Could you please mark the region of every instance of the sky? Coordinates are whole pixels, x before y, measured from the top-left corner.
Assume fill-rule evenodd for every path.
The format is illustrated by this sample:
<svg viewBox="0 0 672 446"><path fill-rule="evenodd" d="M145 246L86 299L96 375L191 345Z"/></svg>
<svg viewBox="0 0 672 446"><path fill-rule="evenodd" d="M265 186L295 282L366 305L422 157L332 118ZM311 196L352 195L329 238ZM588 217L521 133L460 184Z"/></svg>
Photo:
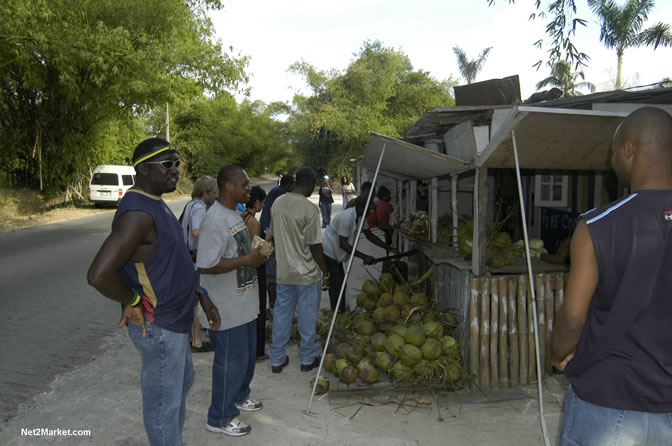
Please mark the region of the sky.
<svg viewBox="0 0 672 446"><path fill-rule="evenodd" d="M309 94L308 89L301 78L288 72L289 65L298 61L305 61L319 70L345 70L366 40L380 40L385 46L404 52L410 59L414 69L427 71L437 80L452 78L462 82L452 48L456 45L465 50L469 59L475 59L485 47L493 47L476 81L519 75L523 100L536 91L536 83L549 75L550 70L545 63L549 40L544 31L547 19L527 20L534 9L534 0L519 0L511 6L508 0L497 0L495 6L488 7L487 0L311 0L224 0L224 9L210 14L218 37L225 47L251 58L248 69L252 100L291 102L294 93ZM606 49L599 40L599 24L583 0L577 0L578 16L589 21L588 27L579 30L574 40L576 46L591 57L588 68L583 68L587 81L596 85L598 91L612 90L616 71L616 50ZM623 67L623 79L626 86L646 85L672 76L672 47L626 49ZM648 23L672 22L672 0L658 0ZM540 50L532 44L543 37L546 46ZM541 59L545 62L538 71L532 66Z"/></svg>

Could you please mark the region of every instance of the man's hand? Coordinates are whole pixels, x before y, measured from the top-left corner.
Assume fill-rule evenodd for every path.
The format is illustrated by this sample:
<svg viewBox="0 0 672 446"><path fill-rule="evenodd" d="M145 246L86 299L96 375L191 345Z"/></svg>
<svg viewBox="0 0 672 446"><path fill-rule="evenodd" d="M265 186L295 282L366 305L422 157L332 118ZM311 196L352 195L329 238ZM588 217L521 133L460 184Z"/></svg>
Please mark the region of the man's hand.
<svg viewBox="0 0 672 446"><path fill-rule="evenodd" d="M375 262L375 258L371 256L367 255L365 255L362 257L364 265L373 265Z"/></svg>
<svg viewBox="0 0 672 446"><path fill-rule="evenodd" d="M267 259L267 258L261 251L261 247L256 247L258 248L253 249L248 256L249 258L249 265L254 267L256 268L265 263Z"/></svg>
<svg viewBox="0 0 672 446"><path fill-rule="evenodd" d="M574 353L573 352L569 354L559 363L554 362L556 361L552 361L552 365L561 372L564 372L564 370L568 362L574 357Z"/></svg>
<svg viewBox="0 0 672 446"><path fill-rule="evenodd" d="M329 286L330 276L327 274L325 277L323 274L322 281L322 289L323 291L328 290Z"/></svg>
<svg viewBox="0 0 672 446"><path fill-rule="evenodd" d="M207 317L211 330L215 331L219 329L220 323L220 316L217 307L213 303L209 297L207 293L200 296L199 299L201 305Z"/></svg>
<svg viewBox="0 0 672 446"><path fill-rule="evenodd" d="M121 328L125 326L127 321L142 326L142 337L146 339L146 328L144 314L144 307L142 303L134 307L124 305L120 321L117 328Z"/></svg>

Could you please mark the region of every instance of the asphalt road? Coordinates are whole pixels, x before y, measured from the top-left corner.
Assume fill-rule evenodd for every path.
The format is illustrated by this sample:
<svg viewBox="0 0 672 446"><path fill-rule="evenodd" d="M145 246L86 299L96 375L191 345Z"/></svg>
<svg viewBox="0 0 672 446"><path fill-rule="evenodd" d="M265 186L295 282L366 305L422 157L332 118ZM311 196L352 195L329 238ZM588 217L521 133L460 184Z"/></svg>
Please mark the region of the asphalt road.
<svg viewBox="0 0 672 446"><path fill-rule="evenodd" d="M0 425L15 414L20 403L29 403L35 394L48 391L54 378L90 361L99 353L103 339L114 332L120 315L119 305L103 297L86 283L86 273L91 262L109 231L114 211L49 225L0 234ZM185 203L186 199L168 203L178 216Z"/></svg>

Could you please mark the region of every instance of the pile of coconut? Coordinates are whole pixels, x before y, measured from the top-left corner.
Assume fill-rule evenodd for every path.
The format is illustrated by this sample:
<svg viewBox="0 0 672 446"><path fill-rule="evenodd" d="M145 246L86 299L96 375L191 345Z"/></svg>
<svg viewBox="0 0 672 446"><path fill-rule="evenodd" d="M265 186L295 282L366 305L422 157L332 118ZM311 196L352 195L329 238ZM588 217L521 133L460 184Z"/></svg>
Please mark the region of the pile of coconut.
<svg viewBox="0 0 672 446"><path fill-rule="evenodd" d="M449 389L455 389L457 384L466 376L460 357L459 346L452 332L459 322L454 315L436 310L423 292L413 292L431 272L418 281L411 283L397 283L393 274L383 273L377 282L368 279L363 285L362 293L357 297L358 311L337 315L329 348L324 360L324 369L338 377L343 383L350 384L359 379L362 384L373 384L381 380L433 386L439 385ZM318 323L318 333L326 338L333 313L324 309Z"/></svg>

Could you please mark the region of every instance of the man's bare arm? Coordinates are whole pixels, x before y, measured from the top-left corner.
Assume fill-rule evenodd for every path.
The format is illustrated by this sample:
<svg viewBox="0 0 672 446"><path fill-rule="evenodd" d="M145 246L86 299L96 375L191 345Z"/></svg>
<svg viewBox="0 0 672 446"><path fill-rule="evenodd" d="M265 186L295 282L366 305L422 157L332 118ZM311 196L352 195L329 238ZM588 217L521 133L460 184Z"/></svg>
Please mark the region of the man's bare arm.
<svg viewBox="0 0 672 446"><path fill-rule="evenodd" d="M585 322L590 302L599 280L599 270L591 237L586 223L582 220L577 227L571 242L570 249L571 260L569 277L564 301L555 322L552 338L552 365L563 371L564 367L573 354L580 339Z"/></svg>
<svg viewBox="0 0 672 446"><path fill-rule="evenodd" d="M309 248L312 256L318 265L324 276L328 276L328 271L324 257L322 245L321 242L317 244L313 244L309 245Z"/></svg>
<svg viewBox="0 0 672 446"><path fill-rule="evenodd" d="M127 303L131 301L133 293L121 280L120 271L129 260L138 262L146 260L150 257L155 247L146 244L148 240L155 231L154 221L150 213L139 211L129 211L120 216L113 227L111 233L104 242L89 268L87 275L88 283L109 299L122 303Z"/></svg>
<svg viewBox="0 0 672 446"><path fill-rule="evenodd" d="M375 245L387 250L389 250L391 246L389 246L372 232L371 229L363 229L362 231L367 239L368 240Z"/></svg>
<svg viewBox="0 0 672 446"><path fill-rule="evenodd" d="M199 268L199 272L202 274L220 274L232 271L243 266L251 266L256 268L266 261L266 257L261 252L261 247L257 247L251 251L248 255L240 257L230 258L220 258L219 263L212 267L208 268Z"/></svg>
<svg viewBox="0 0 672 446"><path fill-rule="evenodd" d="M347 252L347 253L352 254L353 248L349 243L347 237L339 236L339 244L340 248ZM359 258L363 260L365 264L372 264L375 260L373 257L365 254L360 251L355 251L354 255Z"/></svg>

